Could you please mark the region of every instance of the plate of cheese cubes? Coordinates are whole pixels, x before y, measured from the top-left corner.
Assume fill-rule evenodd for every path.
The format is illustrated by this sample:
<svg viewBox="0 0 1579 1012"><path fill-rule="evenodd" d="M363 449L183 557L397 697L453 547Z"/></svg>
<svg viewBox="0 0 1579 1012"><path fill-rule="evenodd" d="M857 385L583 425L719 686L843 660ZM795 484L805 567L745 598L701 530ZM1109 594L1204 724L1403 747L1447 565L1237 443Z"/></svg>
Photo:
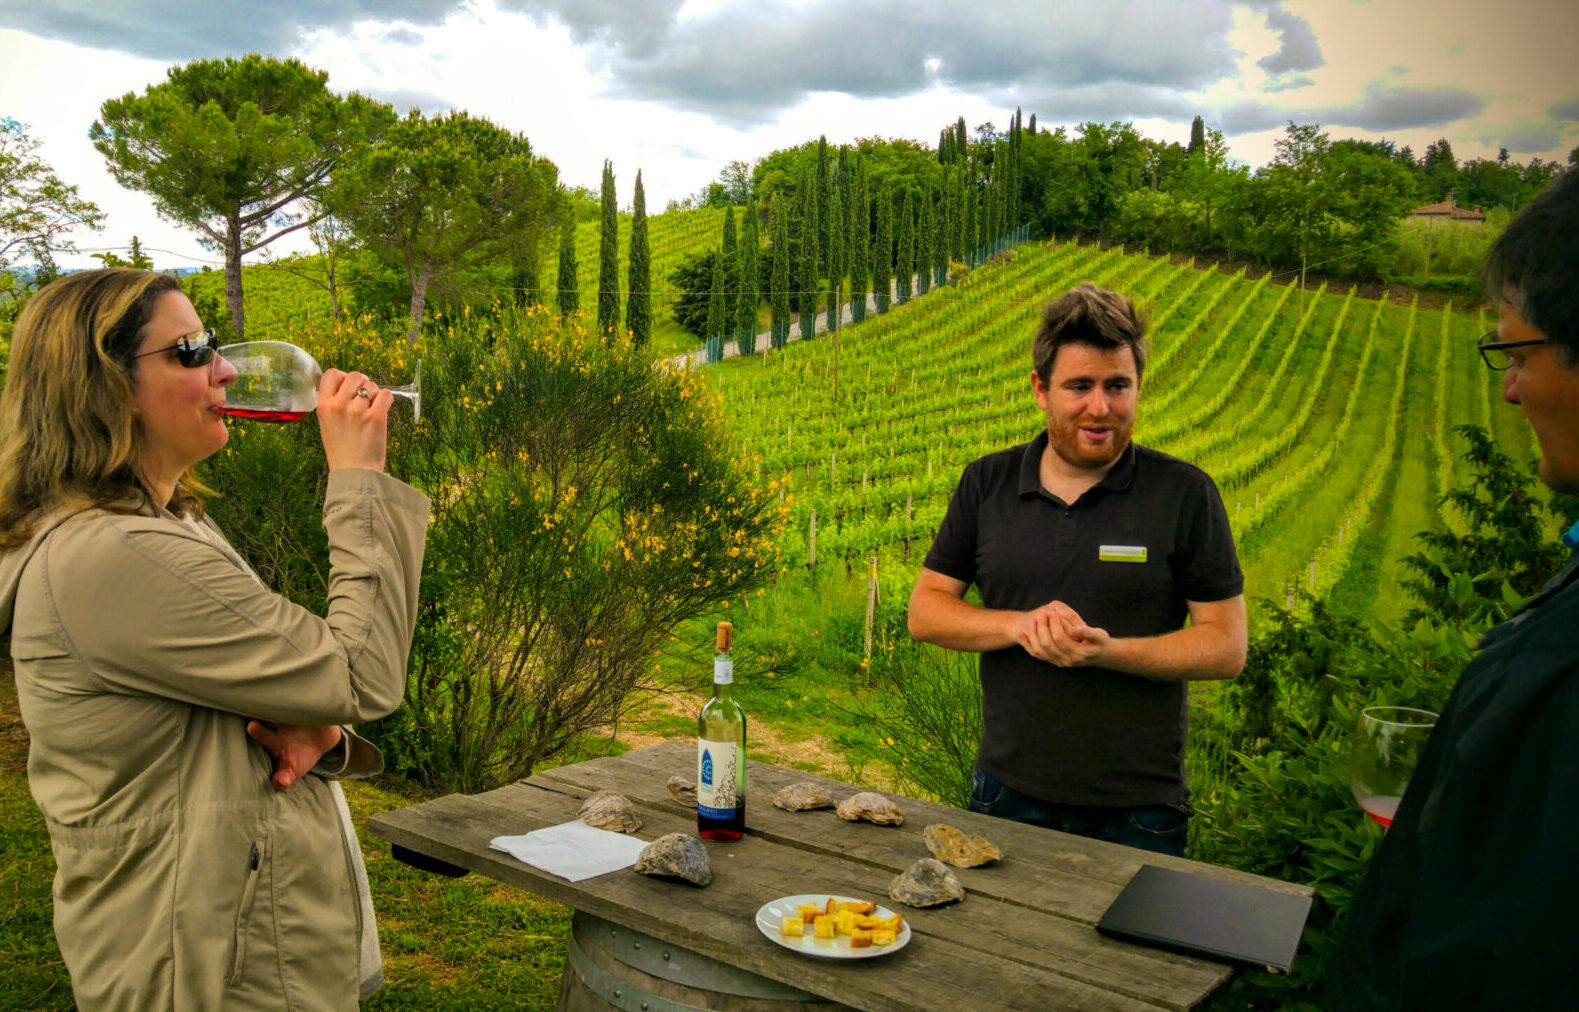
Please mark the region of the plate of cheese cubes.
<svg viewBox="0 0 1579 1012"><path fill-rule="evenodd" d="M871 901L828 894L799 894L782 897L765 904L756 913L756 923L764 935L786 948L817 957L851 959L878 957L902 948L910 941L911 929L900 915Z"/></svg>

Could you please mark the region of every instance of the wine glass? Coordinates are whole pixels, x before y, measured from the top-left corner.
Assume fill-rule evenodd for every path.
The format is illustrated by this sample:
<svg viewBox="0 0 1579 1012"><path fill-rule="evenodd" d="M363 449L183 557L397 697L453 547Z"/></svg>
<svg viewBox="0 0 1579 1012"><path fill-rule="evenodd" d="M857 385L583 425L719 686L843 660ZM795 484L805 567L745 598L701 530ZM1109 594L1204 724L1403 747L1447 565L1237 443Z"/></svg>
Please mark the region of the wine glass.
<svg viewBox="0 0 1579 1012"><path fill-rule="evenodd" d="M323 370L310 354L295 345L283 341L260 340L236 343L220 347L217 352L237 370L238 375L227 387L223 413L240 418L271 422L295 422L314 410L317 403L317 386ZM420 390L421 364L419 360L412 384L382 388L413 403L413 421L420 421Z"/></svg>
<svg viewBox="0 0 1579 1012"><path fill-rule="evenodd" d="M1367 815L1385 829L1390 826L1406 787L1438 717L1431 711L1407 707L1377 706L1363 709L1357 723L1349 764L1351 788L1356 799Z"/></svg>

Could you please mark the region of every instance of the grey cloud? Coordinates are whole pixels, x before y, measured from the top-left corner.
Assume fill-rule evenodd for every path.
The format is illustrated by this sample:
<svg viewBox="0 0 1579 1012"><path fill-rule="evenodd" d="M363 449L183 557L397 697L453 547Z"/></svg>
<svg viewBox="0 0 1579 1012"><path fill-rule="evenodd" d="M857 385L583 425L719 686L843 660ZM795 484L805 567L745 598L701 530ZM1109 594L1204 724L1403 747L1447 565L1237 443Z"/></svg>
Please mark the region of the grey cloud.
<svg viewBox="0 0 1579 1012"><path fill-rule="evenodd" d="M1556 125L1549 122L1537 121L1515 124L1500 131L1499 146L1506 147L1511 153L1546 152L1558 147L1561 143L1561 135Z"/></svg>
<svg viewBox="0 0 1579 1012"><path fill-rule="evenodd" d="M456 5L455 0L312 0L301 2L278 0L195 2L188 0L39 0L33 3L7 4L2 26L79 45L125 52L148 58L177 61L254 52L285 53L294 48L308 30L346 27L359 20L403 21L419 24L436 24Z"/></svg>
<svg viewBox="0 0 1579 1012"><path fill-rule="evenodd" d="M1579 121L1579 97L1571 100L1552 105L1548 111L1549 115L1555 119L1562 121Z"/></svg>
<svg viewBox="0 0 1579 1012"><path fill-rule="evenodd" d="M1273 74L1316 69L1324 65L1325 61L1313 30L1308 21L1301 16L1291 13L1274 4L1268 8L1266 13L1269 27L1280 35L1281 43L1279 50L1257 62L1259 67Z"/></svg>
<svg viewBox="0 0 1579 1012"><path fill-rule="evenodd" d="M1451 87L1410 87L1379 80L1367 83L1358 102L1306 111L1305 121L1315 121L1376 131L1396 130L1439 125L1479 114L1486 106L1483 98L1465 90Z"/></svg>
<svg viewBox="0 0 1579 1012"><path fill-rule="evenodd" d="M1202 110L1175 92L1151 86L1116 84L1033 90L1016 97L1014 104L1036 111L1040 122L1047 124L1123 120L1153 117L1175 120L1189 119Z"/></svg>
<svg viewBox="0 0 1579 1012"><path fill-rule="evenodd" d="M412 46L420 45L424 40L421 34L410 29L402 27L386 32L384 36L385 41L401 45Z"/></svg>
<svg viewBox="0 0 1579 1012"><path fill-rule="evenodd" d="M652 52L664 38L683 4L683 0L503 0L502 8L534 16L539 20L551 15L571 29L572 37L579 43L600 42L616 45L632 55L641 56Z"/></svg>
<svg viewBox="0 0 1579 1012"><path fill-rule="evenodd" d="M1226 135L1233 136L1248 133L1254 133L1283 126L1291 120L1301 121L1300 114L1265 105L1250 103L1241 103L1222 108L1214 117L1209 115L1205 117L1208 126L1219 127Z"/></svg>
<svg viewBox="0 0 1579 1012"><path fill-rule="evenodd" d="M1314 84L1313 78L1303 75L1288 77L1269 83L1262 88L1263 92L1275 93L1307 87Z"/></svg>
<svg viewBox="0 0 1579 1012"><path fill-rule="evenodd" d="M398 89L390 90L379 90L367 91L368 97L387 103L393 107L397 112L402 114L414 108L430 115L445 111L453 107L453 103L430 93Z"/></svg>
<svg viewBox="0 0 1579 1012"><path fill-rule="evenodd" d="M624 98L667 101L746 124L764 121L816 91L837 91L863 98L900 96L939 83L995 92L1134 86L1186 91L1204 87L1234 71L1234 57L1226 42L1231 6L1228 0L1212 0L1192 9L1140 0L1119 3L1084 0L1052 7L1034 0L980 4L967 18L948 0L877 0L864 6L856 19L841 5L804 6L780 0L675 23L659 48L644 57L621 51L609 55L617 92ZM928 60L937 60L936 75L927 69Z"/></svg>

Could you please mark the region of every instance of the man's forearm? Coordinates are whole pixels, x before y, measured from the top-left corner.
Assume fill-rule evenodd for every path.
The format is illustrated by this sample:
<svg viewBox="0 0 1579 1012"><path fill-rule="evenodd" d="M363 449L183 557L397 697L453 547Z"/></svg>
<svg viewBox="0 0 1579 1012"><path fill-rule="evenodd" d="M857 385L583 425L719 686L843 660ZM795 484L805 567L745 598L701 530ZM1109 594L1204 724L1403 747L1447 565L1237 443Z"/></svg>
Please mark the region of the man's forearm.
<svg viewBox="0 0 1579 1012"><path fill-rule="evenodd" d="M1015 625L1021 616L1020 612L985 609L943 592L919 592L912 598L908 618L908 628L914 639L948 649L967 652L985 652L1017 645L1014 632Z"/></svg>
<svg viewBox="0 0 1579 1012"><path fill-rule="evenodd" d="M1216 625L1196 624L1172 633L1150 637L1112 638L1102 656L1096 663L1111 669L1158 680L1204 680L1233 678L1243 669L1244 653L1238 637Z"/></svg>

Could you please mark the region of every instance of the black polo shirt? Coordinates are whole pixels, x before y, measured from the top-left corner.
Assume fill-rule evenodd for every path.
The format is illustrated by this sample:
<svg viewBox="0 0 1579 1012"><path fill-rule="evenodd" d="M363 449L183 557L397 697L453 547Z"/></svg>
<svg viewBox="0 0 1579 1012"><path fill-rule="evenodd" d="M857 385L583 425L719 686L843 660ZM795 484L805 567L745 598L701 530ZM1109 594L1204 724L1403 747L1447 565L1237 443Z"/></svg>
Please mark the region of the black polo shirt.
<svg viewBox="0 0 1579 1012"><path fill-rule="evenodd" d="M980 458L966 467L924 567L979 588L985 608L1031 610L1056 599L1068 604L1089 624L1119 637L1154 636L1183 628L1188 601L1213 602L1238 596L1244 587L1226 512L1212 480L1198 467L1133 443L1101 481L1069 505L1042 488L1039 463L1049 440L1045 430L1032 442ZM1018 645L981 654L980 670L984 699L984 730L978 766L1015 790L1049 802L1101 806L1177 804L1187 801L1182 759L1187 722L1186 682L1153 680L1098 667L1061 668L1034 658Z"/></svg>

